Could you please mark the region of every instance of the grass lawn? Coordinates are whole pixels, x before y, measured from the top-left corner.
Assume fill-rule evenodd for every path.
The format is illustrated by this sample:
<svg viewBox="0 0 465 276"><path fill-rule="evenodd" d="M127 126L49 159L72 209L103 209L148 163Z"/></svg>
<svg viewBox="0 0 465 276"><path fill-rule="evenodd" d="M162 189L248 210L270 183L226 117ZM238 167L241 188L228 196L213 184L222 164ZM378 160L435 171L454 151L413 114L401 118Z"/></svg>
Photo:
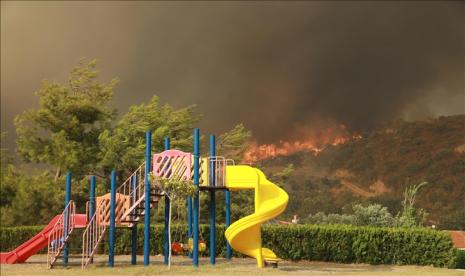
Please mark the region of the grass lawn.
<svg viewBox="0 0 465 276"><path fill-rule="evenodd" d="M329 274L344 275L436 275L465 276L465 270L453 270L442 268L425 267L415 266L404 266L353 264L342 264L318 262L310 262L304 261L296 262L282 261L277 269L271 268L257 269L254 259L233 259L230 263L219 257L215 266L210 266L208 258L202 258L201 263L199 268L194 268L191 264L191 260L186 257L173 257L171 272L167 267L163 265L163 257L159 256L151 256L151 266L145 267L140 264L134 266L130 266L130 256L117 256L115 260L115 268L108 268L106 264L108 256L104 255L97 256L94 264L89 266L86 270L81 270L80 265L80 258L70 259L70 264L67 269L59 265L52 270L48 270L46 266L46 255L38 255L30 258L26 264L4 265L1 266L1 275L64 275L68 276L79 275L183 275L193 274L201 276L202 275L240 276L245 275L327 275ZM142 263L143 257L138 255L138 262Z"/></svg>

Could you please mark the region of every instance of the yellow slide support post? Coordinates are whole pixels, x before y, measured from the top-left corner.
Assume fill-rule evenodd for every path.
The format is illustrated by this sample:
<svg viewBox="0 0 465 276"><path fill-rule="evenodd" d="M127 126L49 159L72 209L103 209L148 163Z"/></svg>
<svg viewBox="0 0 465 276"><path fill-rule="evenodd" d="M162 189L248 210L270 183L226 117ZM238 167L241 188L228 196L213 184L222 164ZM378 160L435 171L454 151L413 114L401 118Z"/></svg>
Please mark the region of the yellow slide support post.
<svg viewBox="0 0 465 276"><path fill-rule="evenodd" d="M269 262L274 263L280 260L273 251L267 248L262 248L261 235L261 224L281 214L286 208L288 201L288 194L282 189L268 180L260 170L249 166L240 165L236 166L227 166L226 173L226 187L232 191L244 189L255 189L255 213L240 219L228 227L225 233L226 238L232 247L237 251L256 259L258 267L262 268L265 262Z"/></svg>

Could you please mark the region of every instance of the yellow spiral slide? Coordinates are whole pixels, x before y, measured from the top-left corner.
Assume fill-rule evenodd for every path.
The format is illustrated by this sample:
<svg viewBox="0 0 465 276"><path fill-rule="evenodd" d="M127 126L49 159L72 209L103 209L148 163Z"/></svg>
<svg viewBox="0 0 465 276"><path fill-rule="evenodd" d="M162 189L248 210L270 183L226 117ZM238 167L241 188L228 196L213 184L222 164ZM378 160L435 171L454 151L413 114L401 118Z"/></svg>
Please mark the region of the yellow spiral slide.
<svg viewBox="0 0 465 276"><path fill-rule="evenodd" d="M233 249L244 254L256 259L259 268L263 267L264 262L276 262L280 260L273 251L267 248L262 248L261 233L261 224L281 214L286 208L288 201L288 194L282 189L268 180L260 170L249 166L240 165L236 166L227 166L226 173L226 186L232 191L246 189L255 189L255 212L248 216L242 218L230 225L225 232L225 236Z"/></svg>

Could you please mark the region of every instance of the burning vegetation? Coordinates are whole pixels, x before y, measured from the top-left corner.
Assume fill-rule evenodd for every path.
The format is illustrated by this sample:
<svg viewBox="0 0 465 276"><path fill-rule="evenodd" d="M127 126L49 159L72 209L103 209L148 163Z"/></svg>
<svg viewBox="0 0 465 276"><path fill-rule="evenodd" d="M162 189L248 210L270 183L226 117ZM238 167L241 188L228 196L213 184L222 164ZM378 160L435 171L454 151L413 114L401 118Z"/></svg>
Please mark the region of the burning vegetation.
<svg viewBox="0 0 465 276"><path fill-rule="evenodd" d="M344 125L338 125L337 127L333 127L322 130L316 130L300 129L297 131L302 139L296 139L288 141L279 141L278 143L266 144L259 144L255 141L251 142L249 147L244 154L243 163L254 163L261 160L278 157L279 156L285 156L300 152L308 152L317 155L329 145L333 145L333 146L345 143L348 141L361 138L362 136L358 134L351 134Z"/></svg>

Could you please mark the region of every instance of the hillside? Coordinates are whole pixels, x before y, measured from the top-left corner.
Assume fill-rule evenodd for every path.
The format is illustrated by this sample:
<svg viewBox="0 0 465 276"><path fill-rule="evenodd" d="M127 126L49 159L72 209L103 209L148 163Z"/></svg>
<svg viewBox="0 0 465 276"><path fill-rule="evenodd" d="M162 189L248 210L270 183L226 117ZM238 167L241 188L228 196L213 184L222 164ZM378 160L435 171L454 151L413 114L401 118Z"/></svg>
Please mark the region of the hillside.
<svg viewBox="0 0 465 276"><path fill-rule="evenodd" d="M291 198L287 212L288 215L296 213L303 217L322 211L328 213L338 213L348 211L353 203L379 203L388 207L394 215L400 210L404 189L408 186L424 181L430 183L417 195L417 206L425 209L429 214L427 223L439 225L444 228L463 228L465 223L465 114L412 122L398 121L378 129L360 139L336 146L330 146L317 156L304 152L262 161L257 165L271 175L279 171L289 164L294 164L295 170L289 180L283 185L289 193Z"/></svg>

